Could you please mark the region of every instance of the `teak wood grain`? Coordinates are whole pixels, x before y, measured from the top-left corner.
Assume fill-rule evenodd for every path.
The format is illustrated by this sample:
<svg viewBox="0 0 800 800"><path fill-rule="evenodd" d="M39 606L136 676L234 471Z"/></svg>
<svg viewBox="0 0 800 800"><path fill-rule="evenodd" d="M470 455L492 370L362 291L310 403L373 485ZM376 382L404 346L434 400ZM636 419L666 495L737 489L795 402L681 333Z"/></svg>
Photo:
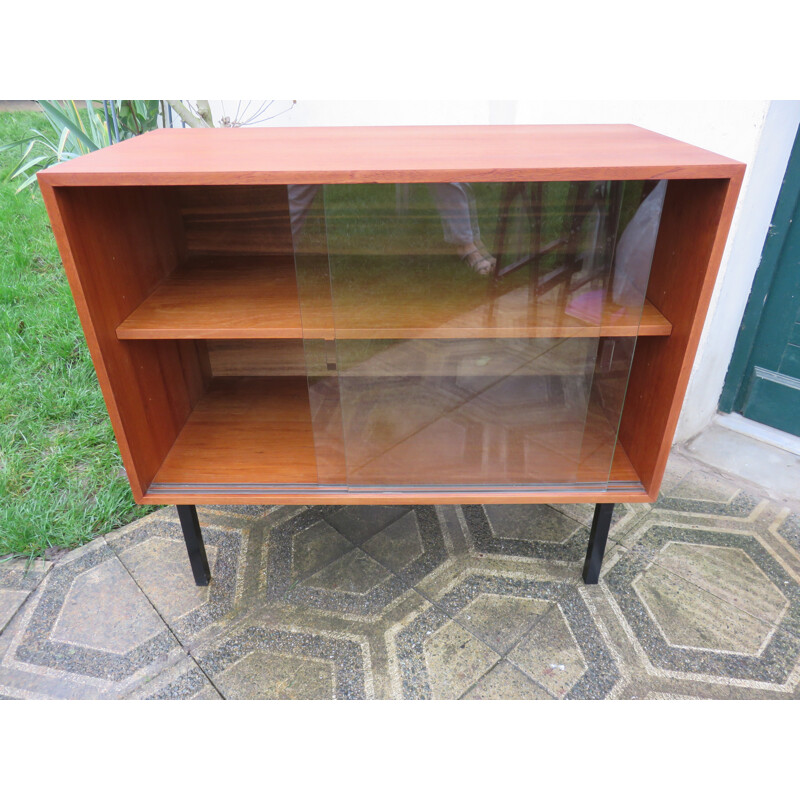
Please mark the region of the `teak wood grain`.
<svg viewBox="0 0 800 800"><path fill-rule="evenodd" d="M189 254L210 255L224 255L232 253L239 255L280 255L293 257L293 243L291 230L287 189L285 185L264 186L187 186L175 187L175 201L179 207L186 250Z"/></svg>
<svg viewBox="0 0 800 800"><path fill-rule="evenodd" d="M334 289L332 312L329 297L304 293L302 304L298 295L294 262L291 257L221 256L193 259L165 279L117 328L119 339L238 339L291 338L362 339L530 337L668 336L672 325L651 303L645 302L642 309L613 306L610 302L596 308L597 324L578 318L545 297L531 303L527 287L484 297L484 301L462 296L452 284L430 280L414 305L389 293L381 295L355 284ZM320 319L328 324L319 328Z"/></svg>
<svg viewBox="0 0 800 800"><path fill-rule="evenodd" d="M42 177L53 185L135 185L389 183L468 181L648 179L730 177L738 162L631 125L551 125L547 126L469 126L419 127L192 129L155 131L49 169Z"/></svg>
<svg viewBox="0 0 800 800"><path fill-rule="evenodd" d="M146 190L119 192L113 188L54 190L43 184L43 193L55 234L132 488L137 500L148 487L208 379L203 346L175 341L123 343L117 339L116 328L153 290L183 257L176 213L164 196L154 196Z"/></svg>
<svg viewBox="0 0 800 800"><path fill-rule="evenodd" d="M673 331L669 338L638 340L627 392L625 410L620 424L619 439L629 453L652 500L657 498L676 428L739 191L744 170L742 165L729 180L670 182L666 196L647 291L648 299L671 320Z"/></svg>
<svg viewBox="0 0 800 800"><path fill-rule="evenodd" d="M254 256L196 258L172 273L117 327L119 339L252 338L302 338L303 334L294 264L291 256L272 259Z"/></svg>
<svg viewBox="0 0 800 800"><path fill-rule="evenodd" d="M315 484L317 480L316 459L306 380L302 378L276 378L214 378L188 418L154 479L155 483L236 483L261 482Z"/></svg>

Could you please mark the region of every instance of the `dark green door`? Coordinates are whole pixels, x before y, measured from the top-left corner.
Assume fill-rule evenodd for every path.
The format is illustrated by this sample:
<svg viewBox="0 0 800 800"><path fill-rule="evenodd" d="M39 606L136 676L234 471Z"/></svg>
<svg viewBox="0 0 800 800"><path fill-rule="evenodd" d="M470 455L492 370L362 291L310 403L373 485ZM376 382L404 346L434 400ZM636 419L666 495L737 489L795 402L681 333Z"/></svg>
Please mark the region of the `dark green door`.
<svg viewBox="0 0 800 800"><path fill-rule="evenodd" d="M800 134L795 142L746 310L720 402L721 411L735 411L748 418L795 435L800 435Z"/></svg>

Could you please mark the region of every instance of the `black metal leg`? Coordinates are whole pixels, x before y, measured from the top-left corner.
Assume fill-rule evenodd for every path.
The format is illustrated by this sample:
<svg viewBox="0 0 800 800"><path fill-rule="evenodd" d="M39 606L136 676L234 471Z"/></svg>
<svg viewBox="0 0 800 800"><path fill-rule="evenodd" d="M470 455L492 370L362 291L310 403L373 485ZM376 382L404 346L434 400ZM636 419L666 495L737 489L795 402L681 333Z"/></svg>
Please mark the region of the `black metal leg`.
<svg viewBox="0 0 800 800"><path fill-rule="evenodd" d="M614 503L596 504L583 572L583 579L585 584L597 584L598 581L614 508Z"/></svg>
<svg viewBox="0 0 800 800"><path fill-rule="evenodd" d="M211 575L195 505L178 505L177 509L195 582L199 586L209 586Z"/></svg>

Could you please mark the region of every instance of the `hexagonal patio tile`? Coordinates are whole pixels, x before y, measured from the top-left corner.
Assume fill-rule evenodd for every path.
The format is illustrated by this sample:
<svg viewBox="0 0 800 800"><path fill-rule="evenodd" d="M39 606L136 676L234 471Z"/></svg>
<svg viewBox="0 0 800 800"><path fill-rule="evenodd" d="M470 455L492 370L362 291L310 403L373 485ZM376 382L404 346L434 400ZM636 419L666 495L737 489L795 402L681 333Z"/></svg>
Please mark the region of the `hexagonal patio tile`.
<svg viewBox="0 0 800 800"><path fill-rule="evenodd" d="M668 571L651 565L645 572L637 576L631 585L670 646L744 654L757 654L761 652L773 630L772 626L736 608Z"/></svg>
<svg viewBox="0 0 800 800"><path fill-rule="evenodd" d="M409 591L410 582L427 574L445 560L446 552L439 523L433 507L421 507L417 509L385 507L344 508L323 506L308 509L271 528L265 545L265 599L272 603L285 603L363 617L374 617Z"/></svg>
<svg viewBox="0 0 800 800"><path fill-rule="evenodd" d="M750 517L760 501L741 489L731 480L700 470L693 470L676 485L661 496L654 506L657 510L695 513L743 519Z"/></svg>
<svg viewBox="0 0 800 800"><path fill-rule="evenodd" d="M510 646L508 660L557 698L600 698L610 692L619 678L619 671L596 627L576 585L493 574L470 573L465 575L437 601L438 606L413 615L392 633L403 696L410 698L455 697L457 691L465 692L496 664ZM510 619L503 617L502 611L512 611ZM435 660L430 653L444 653Z"/></svg>
<svg viewBox="0 0 800 800"><path fill-rule="evenodd" d="M212 575L211 585L204 587L195 586L180 524L155 514L146 520L107 536L106 540L167 622L181 639L190 641L209 626L232 612L243 588L247 563L246 556L250 535L247 528L231 528L203 521L202 531ZM252 573L256 579L257 564L252 564Z"/></svg>
<svg viewBox="0 0 800 800"><path fill-rule="evenodd" d="M552 560L581 561L585 556L589 533L588 528L574 519L547 505L534 504L512 505L463 505L462 509L475 550L480 553Z"/></svg>
<svg viewBox="0 0 800 800"><path fill-rule="evenodd" d="M792 677L800 657L800 586L754 536L711 529L685 528L675 523L650 526L607 572L604 580L635 638L654 667L674 673L701 674L725 679L783 685Z"/></svg>
<svg viewBox="0 0 800 800"><path fill-rule="evenodd" d="M139 591L118 559L109 558L76 575L68 589L49 635L50 641L124 655L164 630L162 621L143 593Z"/></svg>
<svg viewBox="0 0 800 800"><path fill-rule="evenodd" d="M678 575L697 586L770 625L777 624L789 606L789 602L783 592L755 562L749 554L739 547L728 547L705 544L671 541L664 546L654 560L655 564Z"/></svg>
<svg viewBox="0 0 800 800"><path fill-rule="evenodd" d="M560 607L556 605L550 608L508 655L508 660L556 697L563 697L573 688L587 670L587 663Z"/></svg>
<svg viewBox="0 0 800 800"><path fill-rule="evenodd" d="M446 560L447 554L442 528L435 508L431 506L365 506L349 508L345 511L333 508L323 509L324 516L343 535L396 575L407 585L413 585L432 572Z"/></svg>
<svg viewBox="0 0 800 800"><path fill-rule="evenodd" d="M505 660L502 660L479 680L462 698L466 700L553 700L554 698L528 678L525 674Z"/></svg>
<svg viewBox="0 0 800 800"><path fill-rule="evenodd" d="M323 632L304 632L251 624L229 636L221 643L196 656L199 662L225 697L232 699L364 699L371 695L368 658L363 644L352 637Z"/></svg>
<svg viewBox="0 0 800 800"><path fill-rule="evenodd" d="M15 638L18 643L12 650L12 657L5 660L7 666L43 668L49 674L58 673L97 679L97 685L111 689L113 684L119 684L158 665L166 665L172 657L181 652L177 641L112 551L102 539L71 554L54 566L41 586L24 628Z"/></svg>
<svg viewBox="0 0 800 800"><path fill-rule="evenodd" d="M5 628L22 604L46 575L52 564L41 559L30 562L26 559L18 558L0 564L0 633Z"/></svg>
<svg viewBox="0 0 800 800"><path fill-rule="evenodd" d="M459 623L486 642L499 653L507 653L535 623L539 615L546 613L551 605L545 600L494 594L480 594L468 603L455 617Z"/></svg>
<svg viewBox="0 0 800 800"><path fill-rule="evenodd" d="M425 639L421 647L433 699L456 699L469 689L481 676L499 660L500 656L452 620L448 620Z"/></svg>

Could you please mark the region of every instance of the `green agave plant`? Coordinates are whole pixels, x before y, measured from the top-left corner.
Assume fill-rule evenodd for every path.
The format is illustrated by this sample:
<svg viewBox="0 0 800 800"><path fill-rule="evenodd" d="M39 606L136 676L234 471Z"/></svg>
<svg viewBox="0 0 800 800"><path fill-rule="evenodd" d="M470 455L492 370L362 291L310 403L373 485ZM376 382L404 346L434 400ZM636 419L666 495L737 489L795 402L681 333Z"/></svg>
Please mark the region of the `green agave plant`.
<svg viewBox="0 0 800 800"><path fill-rule="evenodd" d="M102 109L98 109L93 101L87 99L85 112L80 114L75 101L52 101L38 100L51 129L43 131L32 129L30 137L0 147L0 152L16 148L23 150L20 160L5 176L5 180L24 179L16 192L21 191L35 180L37 171L57 163L71 159L116 142L153 129L158 125L159 101L126 100L122 101L104 101Z"/></svg>

